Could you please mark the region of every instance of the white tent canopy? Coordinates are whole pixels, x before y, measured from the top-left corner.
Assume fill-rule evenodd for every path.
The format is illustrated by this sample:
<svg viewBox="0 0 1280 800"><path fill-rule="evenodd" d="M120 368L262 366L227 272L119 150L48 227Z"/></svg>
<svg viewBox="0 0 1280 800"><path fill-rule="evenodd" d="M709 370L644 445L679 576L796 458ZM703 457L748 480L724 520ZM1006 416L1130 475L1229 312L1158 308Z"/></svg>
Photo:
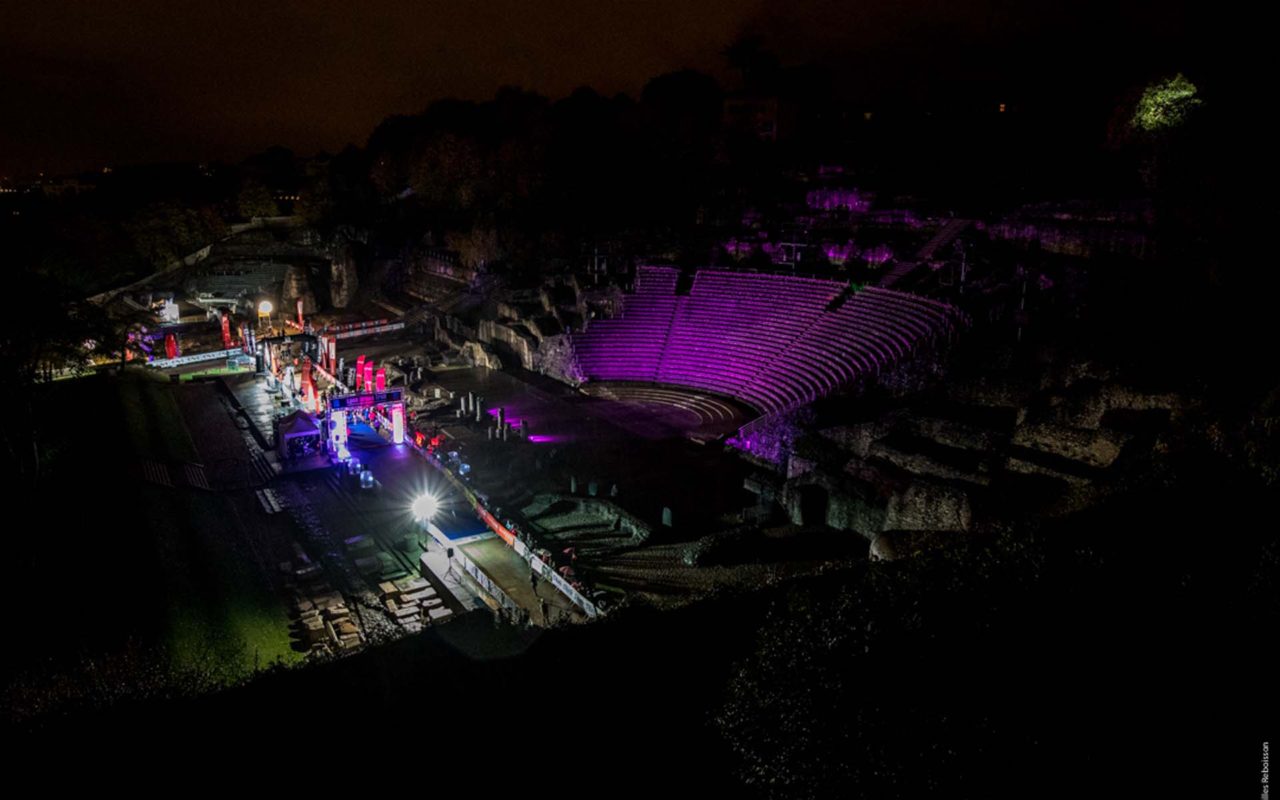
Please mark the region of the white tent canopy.
<svg viewBox="0 0 1280 800"><path fill-rule="evenodd" d="M321 436L320 426L314 415L304 411L296 411L278 420L277 446L281 455L287 455L289 451L289 444L292 440L302 438L317 438Z"/></svg>

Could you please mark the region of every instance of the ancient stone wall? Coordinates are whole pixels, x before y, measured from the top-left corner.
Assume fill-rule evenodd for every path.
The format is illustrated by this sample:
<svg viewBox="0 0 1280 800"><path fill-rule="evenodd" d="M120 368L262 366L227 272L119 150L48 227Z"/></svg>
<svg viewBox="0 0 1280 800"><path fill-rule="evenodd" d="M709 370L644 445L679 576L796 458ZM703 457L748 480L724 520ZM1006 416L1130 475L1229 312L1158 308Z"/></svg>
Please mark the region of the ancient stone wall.
<svg viewBox="0 0 1280 800"><path fill-rule="evenodd" d="M411 260L411 266L414 271L448 279L465 284L469 284L476 279L477 270L466 266L446 251L434 250L427 251L414 254Z"/></svg>
<svg viewBox="0 0 1280 800"><path fill-rule="evenodd" d="M535 370L534 355L538 346L536 339L521 327L499 321L486 319L480 321L478 331L480 340L486 343L500 342L512 351L519 359L522 367L527 370Z"/></svg>
<svg viewBox="0 0 1280 800"><path fill-rule="evenodd" d="M359 283L357 267L352 248L348 243L339 247L330 262L330 276L329 285L331 306L336 309L346 308L353 302Z"/></svg>
<svg viewBox="0 0 1280 800"><path fill-rule="evenodd" d="M502 368L501 360L488 348L479 342L469 341L463 344L460 349L461 357L471 366L498 370Z"/></svg>
<svg viewBox="0 0 1280 800"><path fill-rule="evenodd" d="M968 494L952 486L920 481L915 481L903 491L895 494L890 500L883 528L891 530L969 531L974 520Z"/></svg>
<svg viewBox="0 0 1280 800"><path fill-rule="evenodd" d="M805 490L816 486L827 493L827 501L825 524L836 530L855 532L869 539L875 536L884 526L886 515L886 506L871 492L856 491L845 479L836 479L820 471L812 471L799 478L789 480L784 484L779 501L792 524L814 524L812 520L803 520L802 506Z"/></svg>
<svg viewBox="0 0 1280 800"><path fill-rule="evenodd" d="M1120 454L1122 448L1129 437L1123 434L1105 431L1093 430L1050 424L1025 424L1018 427L1012 440L1014 445L1028 448L1098 468L1109 467Z"/></svg>
<svg viewBox="0 0 1280 800"><path fill-rule="evenodd" d="M282 313L289 315L294 312L296 300L301 298L303 302L303 313L309 315L318 311L316 297L310 285L307 269L305 265L291 264L286 271L282 289Z"/></svg>
<svg viewBox="0 0 1280 800"><path fill-rule="evenodd" d="M1010 241L1025 245L1035 244L1044 251L1086 258L1107 254L1126 256L1139 259L1149 256L1152 250L1150 239L1141 231L1129 229L1091 225L1059 225L1043 222L1006 222L987 225L987 231L990 238Z"/></svg>
<svg viewBox="0 0 1280 800"><path fill-rule="evenodd" d="M652 528L639 518L610 501L606 499L589 497L579 498L566 497L565 499L577 499L581 504L583 510L605 516L613 516L619 520L619 529L627 533L638 543L646 540L652 535Z"/></svg>

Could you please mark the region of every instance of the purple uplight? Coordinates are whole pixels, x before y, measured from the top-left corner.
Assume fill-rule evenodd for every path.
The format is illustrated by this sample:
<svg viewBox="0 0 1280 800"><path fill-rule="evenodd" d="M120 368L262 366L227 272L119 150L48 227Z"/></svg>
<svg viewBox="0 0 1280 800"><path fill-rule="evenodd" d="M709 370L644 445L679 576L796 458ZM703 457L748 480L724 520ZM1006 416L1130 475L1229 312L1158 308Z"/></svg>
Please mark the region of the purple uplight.
<svg viewBox="0 0 1280 800"><path fill-rule="evenodd" d="M867 249L863 251L862 256L869 266L880 266L887 262L893 258L893 251L888 245L882 244Z"/></svg>
<svg viewBox="0 0 1280 800"><path fill-rule="evenodd" d="M865 197L857 189L817 189L806 193L806 202L810 208L828 211L844 210L862 213L868 211L870 207L870 200Z"/></svg>
<svg viewBox="0 0 1280 800"><path fill-rule="evenodd" d="M885 209L871 214L870 221L880 225L903 225L913 228L921 228L923 223L910 209Z"/></svg>
<svg viewBox="0 0 1280 800"><path fill-rule="evenodd" d="M535 443L553 443L562 441L562 437L542 434L536 434L528 436L528 441Z"/></svg>
<svg viewBox="0 0 1280 800"><path fill-rule="evenodd" d="M856 251L853 241L849 240L843 244L829 244L824 246L824 251L829 261L835 264L845 264Z"/></svg>
<svg viewBox="0 0 1280 800"><path fill-rule="evenodd" d="M508 412L504 420L514 428L520 427L522 418L516 417L511 415L508 408ZM487 414L496 418L498 414L498 408L496 407L486 409Z"/></svg>
<svg viewBox="0 0 1280 800"><path fill-rule="evenodd" d="M735 259L741 259L751 254L755 246L754 243L747 241L740 241L735 238L732 238L724 242L723 246L727 253Z"/></svg>

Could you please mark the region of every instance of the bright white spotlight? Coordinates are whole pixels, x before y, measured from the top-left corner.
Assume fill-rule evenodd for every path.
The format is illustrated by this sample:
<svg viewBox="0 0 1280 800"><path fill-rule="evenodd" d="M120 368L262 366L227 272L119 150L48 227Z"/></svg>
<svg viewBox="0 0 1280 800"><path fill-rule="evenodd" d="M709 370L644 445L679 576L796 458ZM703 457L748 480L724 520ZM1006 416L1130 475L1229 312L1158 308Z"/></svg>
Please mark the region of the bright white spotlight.
<svg viewBox="0 0 1280 800"><path fill-rule="evenodd" d="M273 311L273 304L269 301L263 300L258 307L258 311L261 316L269 316Z"/></svg>
<svg viewBox="0 0 1280 800"><path fill-rule="evenodd" d="M422 521L426 521L432 518L437 512L439 508L439 502L436 497L428 493L419 496L412 503L411 510L415 520Z"/></svg>

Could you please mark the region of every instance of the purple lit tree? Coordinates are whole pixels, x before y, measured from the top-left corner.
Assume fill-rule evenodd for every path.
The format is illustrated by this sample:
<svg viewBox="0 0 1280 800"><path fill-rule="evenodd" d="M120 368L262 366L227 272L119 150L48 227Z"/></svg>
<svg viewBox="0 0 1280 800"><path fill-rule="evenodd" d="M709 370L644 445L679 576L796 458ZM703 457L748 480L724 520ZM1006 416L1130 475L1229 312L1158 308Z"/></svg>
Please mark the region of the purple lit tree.
<svg viewBox="0 0 1280 800"><path fill-rule="evenodd" d="M842 244L824 244L823 250L827 258L831 263L839 265L845 264L857 251L854 243L851 239Z"/></svg>
<svg viewBox="0 0 1280 800"><path fill-rule="evenodd" d="M869 248L863 251L862 257L869 267L880 267L892 259L894 254L891 248L885 244L881 244Z"/></svg>
<svg viewBox="0 0 1280 800"><path fill-rule="evenodd" d="M810 208L828 211L849 211L863 213L870 209L870 200L856 189L816 189L807 193L806 202Z"/></svg>
<svg viewBox="0 0 1280 800"><path fill-rule="evenodd" d="M754 243L747 241L741 241L735 238L731 238L723 243L724 250L737 262L749 256L754 251Z"/></svg>
<svg viewBox="0 0 1280 800"><path fill-rule="evenodd" d="M795 441L804 433L804 428L815 419L811 405L765 416L743 426L736 435L728 440L728 444L749 454L779 465L785 464L793 449Z"/></svg>

